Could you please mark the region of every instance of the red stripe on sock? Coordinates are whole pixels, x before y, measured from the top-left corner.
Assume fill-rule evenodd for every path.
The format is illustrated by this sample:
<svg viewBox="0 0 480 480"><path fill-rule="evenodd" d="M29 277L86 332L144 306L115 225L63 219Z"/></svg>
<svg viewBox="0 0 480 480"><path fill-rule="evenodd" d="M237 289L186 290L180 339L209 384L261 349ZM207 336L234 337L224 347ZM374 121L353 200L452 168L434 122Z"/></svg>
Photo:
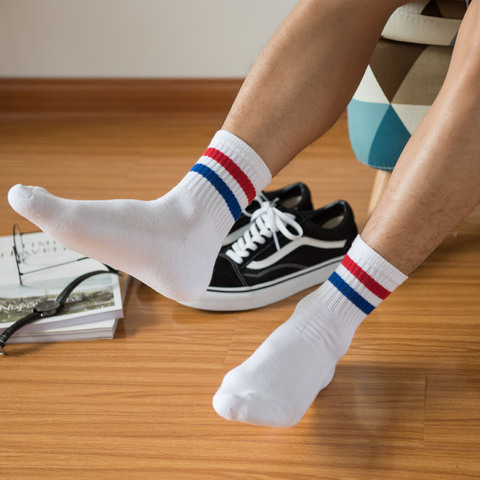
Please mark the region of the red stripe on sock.
<svg viewBox="0 0 480 480"><path fill-rule="evenodd" d="M220 151L214 148L208 148L203 155L209 157L217 162L228 171L237 182L244 191L250 204L256 196L256 191L252 183L248 177L238 165L231 159Z"/></svg>
<svg viewBox="0 0 480 480"><path fill-rule="evenodd" d="M389 296L391 292L386 289L367 273L356 263L346 254L341 264L351 273L366 287L374 294L378 297L383 300Z"/></svg>

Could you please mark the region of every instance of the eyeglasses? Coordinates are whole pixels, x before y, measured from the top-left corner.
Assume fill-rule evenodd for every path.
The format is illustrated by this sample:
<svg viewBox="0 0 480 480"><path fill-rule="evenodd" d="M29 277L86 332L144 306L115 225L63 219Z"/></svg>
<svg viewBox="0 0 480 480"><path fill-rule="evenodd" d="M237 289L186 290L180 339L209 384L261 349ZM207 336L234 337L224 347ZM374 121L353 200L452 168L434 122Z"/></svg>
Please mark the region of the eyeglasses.
<svg viewBox="0 0 480 480"><path fill-rule="evenodd" d="M35 264L28 266L28 260L36 256L40 253L49 250L56 252L61 246L52 240L47 240L42 246L37 246L35 251L30 251L25 248L25 244L23 240L23 235L29 235L27 234L23 234L16 223L13 227L13 231L12 235L13 239L13 251L20 285L24 286L23 279L28 275L52 269L69 264L88 259L90 257L81 257L63 262L35 268Z"/></svg>

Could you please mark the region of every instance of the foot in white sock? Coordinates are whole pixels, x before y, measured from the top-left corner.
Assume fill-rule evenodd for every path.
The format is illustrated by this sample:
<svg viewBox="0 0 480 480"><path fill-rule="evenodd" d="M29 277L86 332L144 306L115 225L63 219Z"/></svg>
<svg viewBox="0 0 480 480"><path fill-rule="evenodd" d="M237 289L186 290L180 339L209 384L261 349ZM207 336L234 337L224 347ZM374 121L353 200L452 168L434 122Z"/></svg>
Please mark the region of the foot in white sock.
<svg viewBox="0 0 480 480"><path fill-rule="evenodd" d="M142 281L165 296L177 300L186 301L195 299L205 291L209 283L214 263L224 239L241 212L271 180L270 172L259 156L239 138L226 131L221 131L216 134L209 147L192 169L176 187L163 197L152 201L124 200L94 201L77 201L55 197L42 188L17 185L10 190L8 198L12 207L64 246L126 272Z"/></svg>
<svg viewBox="0 0 480 480"><path fill-rule="evenodd" d="M327 282L300 302L290 319L281 326L242 364L228 373L213 400L213 405L218 414L229 420L273 427L290 427L299 422L319 392L329 384L333 376L337 362L347 351L357 327L368 314L399 285L407 278L368 246L359 236L341 264Z"/></svg>

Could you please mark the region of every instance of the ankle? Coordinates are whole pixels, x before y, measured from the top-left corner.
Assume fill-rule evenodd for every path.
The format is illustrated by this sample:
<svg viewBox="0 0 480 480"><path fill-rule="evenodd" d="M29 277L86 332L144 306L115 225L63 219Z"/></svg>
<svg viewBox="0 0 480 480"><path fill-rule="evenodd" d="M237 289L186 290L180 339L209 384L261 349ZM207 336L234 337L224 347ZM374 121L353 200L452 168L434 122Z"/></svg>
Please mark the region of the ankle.
<svg viewBox="0 0 480 480"><path fill-rule="evenodd" d="M218 131L207 149L181 182L183 186L193 194L204 206L210 210L212 216L222 215L221 223L227 222L226 217L231 216L231 221L235 223L242 211L271 180L271 175L266 165L254 150L239 138L226 131Z"/></svg>

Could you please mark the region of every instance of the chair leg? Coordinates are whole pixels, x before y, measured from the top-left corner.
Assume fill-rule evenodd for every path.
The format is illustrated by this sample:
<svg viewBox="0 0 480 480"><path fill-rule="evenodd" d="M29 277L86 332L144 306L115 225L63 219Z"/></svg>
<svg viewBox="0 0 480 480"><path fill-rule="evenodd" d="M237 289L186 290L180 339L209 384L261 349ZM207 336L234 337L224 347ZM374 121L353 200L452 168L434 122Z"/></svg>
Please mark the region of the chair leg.
<svg viewBox="0 0 480 480"><path fill-rule="evenodd" d="M368 217L371 215L380 199L385 188L391 176L391 171L378 170L377 171L370 199L368 210Z"/></svg>

